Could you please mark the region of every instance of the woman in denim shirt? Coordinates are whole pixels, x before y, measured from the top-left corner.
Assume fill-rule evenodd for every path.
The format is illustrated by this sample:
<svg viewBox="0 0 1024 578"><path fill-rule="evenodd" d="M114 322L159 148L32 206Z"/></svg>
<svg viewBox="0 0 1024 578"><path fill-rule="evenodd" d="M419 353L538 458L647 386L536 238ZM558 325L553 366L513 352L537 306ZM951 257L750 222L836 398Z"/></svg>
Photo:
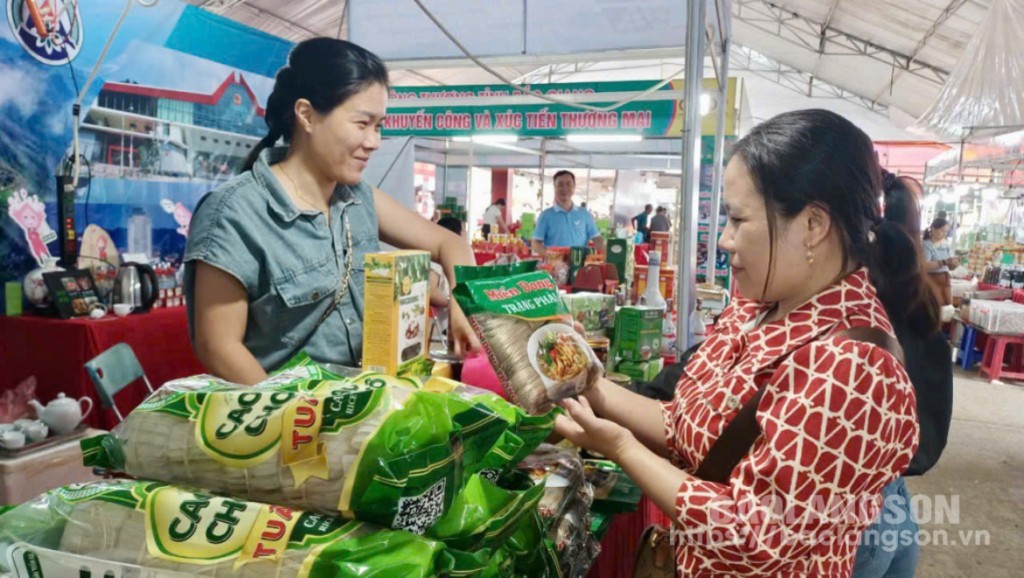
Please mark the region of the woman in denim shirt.
<svg viewBox="0 0 1024 578"><path fill-rule="evenodd" d="M296 45L286 66L279 71L264 114L269 131L249 155L244 172L204 197L195 210L185 257L185 283L191 340L197 355L211 373L235 383L256 384L302 349L321 362L356 366L362 357L364 255L379 250L379 239L398 248L428 250L452 282L454 266L475 264L470 248L459 237L421 217L361 180L370 155L380 146L388 96L388 72L380 58L353 43L329 38L314 38ZM479 345L463 313L451 302L451 332L458 350L476 349ZM288 146L273 147L282 137Z"/></svg>

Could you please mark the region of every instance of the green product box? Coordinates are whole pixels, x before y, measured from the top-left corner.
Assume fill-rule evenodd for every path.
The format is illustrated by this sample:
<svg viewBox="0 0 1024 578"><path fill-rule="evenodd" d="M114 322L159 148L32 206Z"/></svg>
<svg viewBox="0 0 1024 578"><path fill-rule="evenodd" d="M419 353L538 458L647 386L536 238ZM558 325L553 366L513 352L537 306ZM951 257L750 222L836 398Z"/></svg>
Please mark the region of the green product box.
<svg viewBox="0 0 1024 578"><path fill-rule="evenodd" d="M609 331L613 329L615 324L615 296L589 292L561 295L562 302L573 317L575 321L581 324L588 337L606 337Z"/></svg>
<svg viewBox="0 0 1024 578"><path fill-rule="evenodd" d="M633 381L643 381L647 382L651 381L660 373L663 368L663 360L659 355L656 359L652 359L648 361L636 361L624 360L619 362L615 368L615 372L628 376Z"/></svg>
<svg viewBox="0 0 1024 578"><path fill-rule="evenodd" d="M590 252L590 249L585 247L573 247L570 249L569 262L569 285L574 282L576 273L583 267Z"/></svg>
<svg viewBox="0 0 1024 578"><path fill-rule="evenodd" d="M619 277L619 282L625 284L627 276L631 274L632 268L631 264L633 260L633 245L631 240L623 239L611 239L607 241L606 257L606 261L612 264L616 267Z"/></svg>
<svg viewBox="0 0 1024 578"><path fill-rule="evenodd" d="M661 308L635 307L621 307L616 316L614 338L612 342L612 358L631 361L644 361L660 358L661 350L662 322L664 313Z"/></svg>

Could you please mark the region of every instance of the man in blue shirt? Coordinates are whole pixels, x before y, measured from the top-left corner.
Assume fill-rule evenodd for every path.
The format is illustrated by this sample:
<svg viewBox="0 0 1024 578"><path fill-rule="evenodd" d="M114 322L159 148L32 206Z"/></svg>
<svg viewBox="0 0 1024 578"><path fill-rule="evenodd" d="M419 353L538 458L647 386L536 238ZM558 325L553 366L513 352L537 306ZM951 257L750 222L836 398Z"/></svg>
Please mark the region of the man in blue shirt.
<svg viewBox="0 0 1024 578"><path fill-rule="evenodd" d="M632 222L636 231L642 234L645 242L650 242L650 228L648 222L650 215L653 210L653 206L650 204L646 204L643 212L632 218Z"/></svg>
<svg viewBox="0 0 1024 578"><path fill-rule="evenodd" d="M605 243L599 232L592 216L587 209L574 205L572 200L575 190L575 176L571 171L561 170L554 175L555 195L555 204L541 212L534 231L532 243L532 252L544 258L547 247L586 247L592 239L597 250L601 252L605 252Z"/></svg>

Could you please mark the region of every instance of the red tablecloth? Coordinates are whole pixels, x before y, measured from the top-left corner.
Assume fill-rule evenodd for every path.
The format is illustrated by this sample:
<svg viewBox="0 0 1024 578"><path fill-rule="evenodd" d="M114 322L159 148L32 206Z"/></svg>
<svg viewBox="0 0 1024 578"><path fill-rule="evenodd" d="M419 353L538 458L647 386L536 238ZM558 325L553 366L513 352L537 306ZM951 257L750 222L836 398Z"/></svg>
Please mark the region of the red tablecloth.
<svg viewBox="0 0 1024 578"><path fill-rule="evenodd" d="M158 309L121 318L110 315L100 320L84 319L63 320L38 316L0 317L0 334L2 338L0 349L0 385L7 390L33 374L38 378L36 396L44 405L61 393L77 398L88 396L93 398L94 408L86 420L90 426L108 430L118 422L113 412L101 408L93 385L84 369L84 363L119 342L125 342L131 346L151 383L155 388L172 379L205 372L204 368L193 353L189 342L185 307ZM147 392L145 386L140 382L123 390L115 399L123 415L143 400Z"/></svg>

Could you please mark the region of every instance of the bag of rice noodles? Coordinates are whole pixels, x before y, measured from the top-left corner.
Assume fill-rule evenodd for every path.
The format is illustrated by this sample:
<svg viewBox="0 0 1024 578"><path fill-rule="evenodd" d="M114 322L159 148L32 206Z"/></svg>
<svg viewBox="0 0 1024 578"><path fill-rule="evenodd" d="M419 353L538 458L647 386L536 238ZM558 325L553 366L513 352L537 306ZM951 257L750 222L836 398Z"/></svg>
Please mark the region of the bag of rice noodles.
<svg viewBox="0 0 1024 578"><path fill-rule="evenodd" d="M443 515L462 486L461 464L481 462L509 426L499 416L456 395L416 390L381 374L365 374L355 379L311 379L285 371L254 387L237 386L205 376L168 382L137 408L112 433L82 441L85 464L119 470L136 477L202 488L215 493L327 514L340 512L345 516L420 534Z"/></svg>
<svg viewBox="0 0 1024 578"><path fill-rule="evenodd" d="M548 410L555 401L578 395L589 389L603 372L603 367L582 336L575 331L572 319L559 298L557 288L548 273L536 271L536 261L526 261L515 265L486 267L458 267L456 271L457 284L453 294L473 326L502 385L514 402L534 414Z"/></svg>
<svg viewBox="0 0 1024 578"><path fill-rule="evenodd" d="M544 495L540 500L538 510L546 525L550 525L559 519L567 508L575 501L584 501L588 509L593 499L592 488L586 483L582 461L577 452L555 445L543 444L519 464L518 469L529 476L533 483L545 486Z"/></svg>
<svg viewBox="0 0 1024 578"><path fill-rule="evenodd" d="M518 490L502 488L479 475L474 475L468 481L445 516L427 530L425 536L443 542L446 546L463 551L500 548L508 537L515 531L522 518L536 513L538 503L543 494L543 484Z"/></svg>
<svg viewBox="0 0 1024 578"><path fill-rule="evenodd" d="M482 459L465 465L466 472L470 474L479 472L492 481L496 480L503 471L515 466L528 456L551 435L557 415L562 412L560 408L555 408L548 412L536 415L526 413L523 409L510 403L492 392L464 384L447 378L432 377L421 387L425 391L444 393L458 396L474 404L479 408L492 412L507 423L507 428Z"/></svg>
<svg viewBox="0 0 1024 578"><path fill-rule="evenodd" d="M105 576L284 578L328 578L350 576L426 578L436 576L486 576L479 569L467 572L470 560L462 553L449 552L442 543L409 533L381 528L366 523L230 498L156 482L120 480L59 488L0 516L0 568L9 575L47 578L86 575Z"/></svg>

